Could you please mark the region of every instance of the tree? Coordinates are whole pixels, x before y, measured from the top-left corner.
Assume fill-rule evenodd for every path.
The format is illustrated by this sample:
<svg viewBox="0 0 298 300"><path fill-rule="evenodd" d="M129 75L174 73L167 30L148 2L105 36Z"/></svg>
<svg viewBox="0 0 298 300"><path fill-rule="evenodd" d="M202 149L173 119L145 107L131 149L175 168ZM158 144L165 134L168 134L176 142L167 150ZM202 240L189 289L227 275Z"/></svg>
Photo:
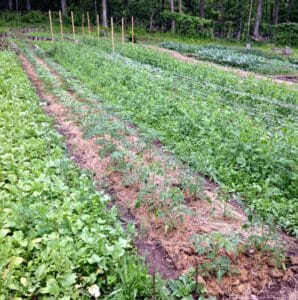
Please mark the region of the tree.
<svg viewBox="0 0 298 300"><path fill-rule="evenodd" d="M237 30L237 39L240 39L241 38L243 23L243 2L242 0L238 0L237 13L238 17Z"/></svg>
<svg viewBox="0 0 298 300"><path fill-rule="evenodd" d="M258 0L258 3L256 16L254 28L253 36L255 39L259 39L260 35L259 32L260 28L260 24L262 16L262 10L263 0Z"/></svg>
<svg viewBox="0 0 298 300"><path fill-rule="evenodd" d="M31 11L31 2L32 1L28 0L26 1L26 5L27 11Z"/></svg>
<svg viewBox="0 0 298 300"><path fill-rule="evenodd" d="M9 10L13 10L13 0L8 0L8 8Z"/></svg>
<svg viewBox="0 0 298 300"><path fill-rule="evenodd" d="M63 15L66 15L67 13L67 7L66 0L61 0L61 11Z"/></svg>
<svg viewBox="0 0 298 300"><path fill-rule="evenodd" d="M182 11L182 0L179 0L179 12L181 15Z"/></svg>
<svg viewBox="0 0 298 300"><path fill-rule="evenodd" d="M274 25L277 25L278 24L279 14L280 1L279 0L275 0L275 4L274 15Z"/></svg>
<svg viewBox="0 0 298 300"><path fill-rule="evenodd" d="M206 17L205 16L205 0L200 0L199 5L199 16L202 18Z"/></svg>
<svg viewBox="0 0 298 300"><path fill-rule="evenodd" d="M95 16L97 16L98 12L97 5L97 0L95 0L94 3Z"/></svg>
<svg viewBox="0 0 298 300"><path fill-rule="evenodd" d="M108 27L107 16L107 2L106 0L102 0L102 25L106 28Z"/></svg>
<svg viewBox="0 0 298 300"><path fill-rule="evenodd" d="M174 1L175 0L170 0L170 7L171 13L174 13L175 12ZM171 25L171 29L174 34L175 32L176 26L175 21L173 18Z"/></svg>

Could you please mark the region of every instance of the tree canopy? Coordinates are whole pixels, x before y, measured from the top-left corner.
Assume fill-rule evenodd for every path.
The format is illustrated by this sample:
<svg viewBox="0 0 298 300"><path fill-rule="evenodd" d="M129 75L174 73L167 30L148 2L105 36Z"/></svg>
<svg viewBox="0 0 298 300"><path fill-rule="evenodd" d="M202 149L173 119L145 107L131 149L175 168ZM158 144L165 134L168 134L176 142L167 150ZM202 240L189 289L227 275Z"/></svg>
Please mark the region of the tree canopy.
<svg viewBox="0 0 298 300"><path fill-rule="evenodd" d="M122 17L129 18L133 15L137 24L146 28L151 31L165 31L170 30L182 33L200 33L206 35L209 31L218 36L231 36L240 38L249 34L254 36L255 39L264 38L270 35L271 29L282 23L298 23L298 1L292 0L225 0L221 1L217 0L72 0L57 0L53 1L47 0L7 0L6 4L2 4L2 7L10 10L16 10L16 3L20 11L35 10L47 11L49 8L53 11L60 9L67 14L72 9L77 15L89 11L91 16L100 13L103 25L108 25L108 21L109 17L113 16L116 22L120 22ZM251 23L249 18L251 9Z"/></svg>

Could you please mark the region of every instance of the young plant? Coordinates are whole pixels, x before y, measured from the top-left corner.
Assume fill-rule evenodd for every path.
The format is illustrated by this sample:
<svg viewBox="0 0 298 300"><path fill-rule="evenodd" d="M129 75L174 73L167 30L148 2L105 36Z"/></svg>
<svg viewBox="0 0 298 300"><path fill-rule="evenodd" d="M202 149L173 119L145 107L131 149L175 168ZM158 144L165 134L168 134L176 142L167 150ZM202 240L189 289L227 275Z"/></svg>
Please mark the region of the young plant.
<svg viewBox="0 0 298 300"><path fill-rule="evenodd" d="M227 253L232 253L236 255L238 254L238 246L242 239L240 235L237 234L233 235L224 235L215 231L214 233L197 235L193 236L191 240L192 240L195 250L199 255L207 257L203 261L199 266L202 274L207 277L214 275L216 275L219 283L223 276L235 273L236 271L231 268L231 261L227 255Z"/></svg>

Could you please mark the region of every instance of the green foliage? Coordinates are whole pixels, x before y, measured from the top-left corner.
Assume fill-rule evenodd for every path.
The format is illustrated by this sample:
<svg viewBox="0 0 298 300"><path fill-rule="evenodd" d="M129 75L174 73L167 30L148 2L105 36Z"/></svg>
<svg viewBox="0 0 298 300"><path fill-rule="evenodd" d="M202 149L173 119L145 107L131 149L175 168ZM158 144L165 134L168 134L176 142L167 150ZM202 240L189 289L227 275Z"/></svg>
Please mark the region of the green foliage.
<svg viewBox="0 0 298 300"><path fill-rule="evenodd" d="M39 24L47 21L47 16L39 11L30 11L30 12L22 16L21 21L22 19L22 22L30 24Z"/></svg>
<svg viewBox="0 0 298 300"><path fill-rule="evenodd" d="M152 293L152 281L143 264L130 250L131 246L117 217L116 209L107 210L108 197L96 191L89 177L78 169L66 156L60 135L53 130L51 121L44 113L40 106L39 101L22 69L16 61L16 56L8 52L0 52L1 65L0 76L0 144L0 184L1 188L0 219L1 228L0 233L0 299L7 299L12 297L70 299L89 299L92 295L96 297L103 296L112 299L132 299L149 297ZM167 293L160 280L158 281L158 296Z"/></svg>
<svg viewBox="0 0 298 300"><path fill-rule="evenodd" d="M264 74L298 74L298 65L276 55L270 55L260 51L243 49L242 48L218 46L209 45L203 46L197 46L178 43L170 42L164 42L160 45L165 48L189 54L197 59L209 61L224 65L235 67Z"/></svg>
<svg viewBox="0 0 298 300"><path fill-rule="evenodd" d="M257 81L251 78L239 81L239 77L204 66L187 65L177 61L164 54L137 46L132 49L128 46L121 49L122 56L118 55L112 56L105 52L110 50L110 44L102 42L99 50L98 45L94 46L81 44L79 48L70 44L59 45L51 55L91 89L123 117L133 120L143 132L149 134L152 130L165 145L172 149L179 157L201 172L223 184L225 190L239 194L251 208L265 219L276 222L293 234L297 234L297 165L297 109L297 91L293 88L281 85L275 85L267 81Z"/></svg>
<svg viewBox="0 0 298 300"><path fill-rule="evenodd" d="M292 46L297 46L298 44L298 23L293 23L290 22L286 23L281 23L275 26L273 26L274 38L275 42L278 44Z"/></svg>
<svg viewBox="0 0 298 300"><path fill-rule="evenodd" d="M181 33L186 34L190 34L194 35L198 33L199 26L209 26L213 23L211 22L213 21L183 13L171 13L170 11L166 11L161 14L161 15L164 20L168 21L175 20L177 27L178 32Z"/></svg>
<svg viewBox="0 0 298 300"><path fill-rule="evenodd" d="M195 250L199 255L206 255L207 259L201 263L199 265L200 272L199 273L206 277L216 274L218 282L220 282L223 276L232 274L238 271L231 269L231 262L226 253L230 252L231 253L237 254L238 250L237 247L242 238L238 235L224 235L220 233L214 233L210 234L206 234L196 235L192 238L194 244Z"/></svg>
<svg viewBox="0 0 298 300"><path fill-rule="evenodd" d="M193 270L192 270L186 275L181 275L177 280L173 280L169 282L169 288L172 292L174 296L180 299L187 300L192 300L193 296L192 295L196 292L195 289L195 281L194 279L195 275ZM206 289L200 284L198 293L202 294L206 293Z"/></svg>

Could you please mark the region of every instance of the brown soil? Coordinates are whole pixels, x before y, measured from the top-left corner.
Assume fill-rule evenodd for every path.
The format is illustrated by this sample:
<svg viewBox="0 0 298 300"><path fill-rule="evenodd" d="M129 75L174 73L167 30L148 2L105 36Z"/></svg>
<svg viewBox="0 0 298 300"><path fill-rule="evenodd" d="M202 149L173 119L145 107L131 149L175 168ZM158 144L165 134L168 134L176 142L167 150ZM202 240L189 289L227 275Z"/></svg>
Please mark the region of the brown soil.
<svg viewBox="0 0 298 300"><path fill-rule="evenodd" d="M112 201L120 207L121 219L126 223L133 221L138 228L139 236L135 243L139 253L146 256L151 271L156 270L166 279L175 278L180 274L184 273L198 261L205 260L195 253L190 238L195 234L218 232L225 234L231 234L240 233L245 239L251 232L241 229L247 218L240 209L232 204L228 204L229 218L223 217L224 204L217 199L214 190L216 185L208 180L204 181L204 194L212 200L210 205L208 201L190 196L189 191L182 191L188 207L195 212L195 215L184 214L184 222L180 223L177 216L169 216L177 227L166 231L165 226L166 219L158 216L151 210L147 203L142 203L139 208L134 207L141 187L136 181L124 186L123 181L132 174L116 170L110 156L100 159L98 154L101 148L96 142L96 137L88 140L83 138L83 133L78 123L71 121L77 118L71 110L60 103L54 95L46 92L33 67L24 56L20 55L23 66L41 98L47 101L46 112L54 117L59 131L66 136L66 141L69 154L80 166L92 172L99 187L108 186L107 192L112 196ZM289 296L292 292L292 285L296 271L294 264L289 262L289 271L277 270L273 267L272 259L265 254L257 252L244 253L236 257L229 255L234 268L238 270L239 274L224 277L221 283L217 283L215 277L202 279L211 295L222 296L231 299L254 299L250 295L269 295L271 292L269 284L278 281L282 285L278 292L284 293ZM155 189L152 198L153 205L157 205L159 200L159 194L166 180L171 180L173 186L179 186L178 176L182 170L176 168L176 164L169 165L169 161L164 157L157 141L152 153L147 150L141 153L141 162L132 160L139 154L139 135L126 135L124 140L129 142L129 150L131 154L128 159L135 164L136 169L142 165L148 166L154 162L159 162L163 170L163 174L150 179L154 182ZM49 70L57 77L57 81L63 81L40 57L37 61ZM69 91L69 96L74 98L73 101L81 101L73 91ZM119 148L124 148L123 141L119 140L112 140ZM287 243L292 245L296 240L286 237ZM295 250L290 257L297 257ZM144 199L149 199L152 195L145 195ZM286 283L291 282L290 289ZM109 136L105 136L109 140L113 139Z"/></svg>
<svg viewBox="0 0 298 300"><path fill-rule="evenodd" d="M244 78L252 76L256 78L257 79L270 79L277 83L281 84L282 83L289 85L293 85L293 84L297 83L297 76L288 76L284 75L276 76L266 76L243 70L230 67L223 66L210 62L208 62L196 59L182 54L176 51L168 49L162 48L155 46L151 45L146 47L162 52L167 53L176 59L185 62L195 64L199 64L213 67L224 71L231 72Z"/></svg>
<svg viewBox="0 0 298 300"><path fill-rule="evenodd" d="M278 75L274 77L279 80L287 81L295 83L298 83L298 75Z"/></svg>
<svg viewBox="0 0 298 300"><path fill-rule="evenodd" d="M8 50L10 47L10 46L9 42L5 39L0 37L0 51Z"/></svg>

